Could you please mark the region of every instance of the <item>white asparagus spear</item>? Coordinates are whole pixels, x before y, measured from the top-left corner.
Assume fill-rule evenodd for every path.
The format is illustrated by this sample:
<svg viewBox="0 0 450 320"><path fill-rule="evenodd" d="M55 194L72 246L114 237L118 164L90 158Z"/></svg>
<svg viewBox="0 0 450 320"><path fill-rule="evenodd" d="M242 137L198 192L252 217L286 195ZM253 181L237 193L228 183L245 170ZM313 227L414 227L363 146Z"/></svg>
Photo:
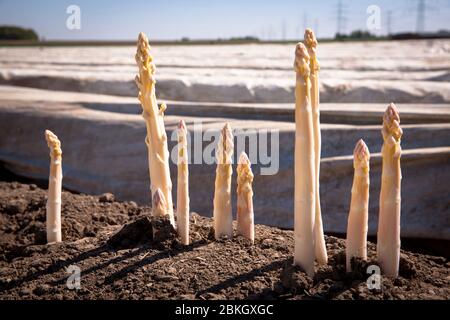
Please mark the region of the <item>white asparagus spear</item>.
<svg viewBox="0 0 450 320"><path fill-rule="evenodd" d="M169 168L167 137L164 124L164 112L166 108L166 104L161 104L160 109L158 106L155 91L155 81L154 77L155 69L153 58L150 53L150 48L148 40L144 33L139 34L136 56L136 61L139 68L139 75L137 75L135 81L139 89L139 100L143 109L142 115L146 121L147 135L145 141L148 148L148 154L149 168L152 196L158 188L162 191L167 202L167 214L169 214L172 224L174 224L172 197L172 185Z"/></svg>
<svg viewBox="0 0 450 320"><path fill-rule="evenodd" d="M178 135L178 168L177 191L177 226L178 234L181 240L182 244L187 245L189 244L189 215L190 211L189 204L190 200L189 199L188 156L187 145L187 131L184 120L180 120L177 131Z"/></svg>
<svg viewBox="0 0 450 320"><path fill-rule="evenodd" d="M254 222L253 199L252 183L254 176L251 170L251 164L245 152L242 152L238 160L237 173L237 233L254 242Z"/></svg>
<svg viewBox="0 0 450 320"><path fill-rule="evenodd" d="M311 92L312 122L313 122L314 140L315 172L315 223L314 227L315 241L315 252L316 258L319 264L326 264L328 260L323 228L321 211L320 196L320 169L321 147L320 111L319 106L320 101L319 96L319 74L320 66L317 57L317 45L318 43L313 31L310 29L305 29L304 42L306 47L307 47L310 58L310 70Z"/></svg>
<svg viewBox="0 0 450 320"><path fill-rule="evenodd" d="M159 217L163 217L167 215L167 203L163 193L162 193L161 189L157 189L154 194L153 196L152 203L152 216Z"/></svg>
<svg viewBox="0 0 450 320"><path fill-rule="evenodd" d="M50 171L49 178L48 197L46 207L46 219L47 239L47 243L60 242L62 241L61 228L61 200L62 178L62 153L60 141L56 135L47 129L45 132L45 136L48 146L50 149Z"/></svg>
<svg viewBox="0 0 450 320"><path fill-rule="evenodd" d="M226 123L221 132L216 154L217 162L215 185L214 207L214 211L213 215L214 219L215 239L219 239L223 236L227 236L228 238L232 238L233 234L232 218L231 197L232 158L234 145L232 131L230 125Z"/></svg>
<svg viewBox="0 0 450 320"><path fill-rule="evenodd" d="M295 195L294 208L295 212L294 233L295 240L294 257L294 264L298 265L304 269L308 276L313 277L314 271L315 246L314 241L315 203L315 177L314 154L314 139L311 110L310 87L311 89L309 62L309 55L306 48L303 43L298 43L296 47L294 65L296 73L296 79L295 96L296 100L295 113L296 126L295 143Z"/></svg>
<svg viewBox="0 0 450 320"><path fill-rule="evenodd" d="M354 257L358 257L367 260L367 242L368 220L369 188L369 166L370 154L366 145L361 138L357 143L354 150L354 175L353 184L351 192L351 200L348 220L346 246L346 268L348 272L351 271L351 259Z"/></svg>
<svg viewBox="0 0 450 320"><path fill-rule="evenodd" d="M398 273L400 253L400 223L401 201L401 168L400 164L401 148L400 143L402 135L402 130L400 127L400 119L399 114L395 105L392 102L386 109L383 119L383 126L382 133L384 141L382 148L382 177L379 208L379 215L377 241L377 254L381 269L384 274L390 277L397 277Z"/></svg>

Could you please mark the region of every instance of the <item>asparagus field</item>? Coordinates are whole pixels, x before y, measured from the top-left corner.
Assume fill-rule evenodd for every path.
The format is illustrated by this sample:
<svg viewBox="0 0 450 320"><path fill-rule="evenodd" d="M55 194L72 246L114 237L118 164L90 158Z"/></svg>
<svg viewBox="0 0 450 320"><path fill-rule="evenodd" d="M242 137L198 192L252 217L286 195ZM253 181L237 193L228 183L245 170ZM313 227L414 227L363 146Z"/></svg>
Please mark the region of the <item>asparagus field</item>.
<svg viewBox="0 0 450 320"><path fill-rule="evenodd" d="M145 33L139 33L134 59L134 77L130 76L128 48L2 48L0 78L0 124L9 134L0 136L0 199L0 299L15 299L407 299L449 299L450 287L448 198L450 110L448 40L319 44L311 28L305 30L304 41L295 46L266 44L227 46L162 46L154 52ZM48 186L47 194L34 184L7 183L8 179ZM430 241L440 247L419 252ZM376 245L366 239L377 235ZM99 55L85 59L95 49ZM347 234L345 240L331 235ZM415 239L423 246L410 245Z"/></svg>
<svg viewBox="0 0 450 320"><path fill-rule="evenodd" d="M386 103L386 96L396 103L450 103L450 62L448 58L450 51L450 40L415 40L411 41L391 41L336 43L325 43L320 45L321 77L321 102L346 103ZM167 100L238 103L292 103L294 99L294 84L295 76L292 71L292 44L248 44L244 45L200 45L152 46L158 70L158 98ZM137 90L133 80L136 72L134 60L135 47L62 47L0 48L0 84L4 84L56 90L84 92L135 97Z"/></svg>

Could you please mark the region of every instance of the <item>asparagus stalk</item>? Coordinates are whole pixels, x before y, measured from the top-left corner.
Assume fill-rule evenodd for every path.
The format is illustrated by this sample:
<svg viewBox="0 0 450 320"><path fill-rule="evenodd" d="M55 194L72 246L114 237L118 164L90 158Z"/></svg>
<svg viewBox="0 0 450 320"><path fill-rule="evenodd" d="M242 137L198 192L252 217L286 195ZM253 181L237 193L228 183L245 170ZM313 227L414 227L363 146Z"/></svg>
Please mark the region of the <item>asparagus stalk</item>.
<svg viewBox="0 0 450 320"><path fill-rule="evenodd" d="M367 242L368 220L369 183L369 166L370 154L366 145L361 138L357 143L354 150L354 175L353 184L351 192L351 202L348 220L346 246L346 267L347 271L351 271L351 261L352 257L359 257L365 260L367 259Z"/></svg>
<svg viewBox="0 0 450 320"><path fill-rule="evenodd" d="M215 185L214 208L213 216L214 220L215 238L219 240L222 236L226 236L230 238L233 236L232 216L231 205L231 188L232 166L232 157L234 145L232 131L230 125L226 123L221 132L221 133L216 154L217 162Z"/></svg>
<svg viewBox="0 0 450 320"><path fill-rule="evenodd" d="M320 169L321 147L320 113L319 105L320 101L319 96L319 74L320 66L317 57L317 41L313 31L310 29L305 29L304 42L308 50L308 53L310 57L310 70L311 92L312 122L313 122L314 140L315 173L315 219L314 229L315 241L315 255L319 264L326 264L328 260L325 241L321 214L320 195L320 190L319 186L320 180Z"/></svg>
<svg viewBox="0 0 450 320"><path fill-rule="evenodd" d="M47 241L49 243L58 242L62 242L61 229L61 200L62 178L62 153L60 141L56 135L47 129L45 132L45 136L50 152L50 171L49 178L48 197L46 207L46 219Z"/></svg>
<svg viewBox="0 0 450 320"><path fill-rule="evenodd" d="M150 46L147 38L144 33L140 33L138 39L137 50L135 58L139 69L139 75L136 76L135 81L139 89L139 95L138 97L143 109L142 115L146 121L147 135L145 140L148 150L149 169L152 195L154 195L158 187L162 192L167 203L167 214L169 214L172 224L174 224L172 197L172 184L170 176L168 157L169 156L167 142L167 137L164 124L164 112L166 108L166 104L161 104L160 109L158 106L155 91L155 81L154 77L155 69L153 58L150 53Z"/></svg>
<svg viewBox="0 0 450 320"><path fill-rule="evenodd" d="M185 124L183 120L180 120L178 128L178 168L177 191L177 228L182 244L187 245L189 244L189 195L188 164L187 141L187 132Z"/></svg>
<svg viewBox="0 0 450 320"><path fill-rule="evenodd" d="M295 195L294 208L295 212L294 233L295 240L294 257L294 264L299 265L311 278L314 274L314 262L315 254L314 233L315 211L315 179L314 152L314 135L313 130L310 92L311 92L309 57L307 50L303 43L298 43L296 47L294 68L296 72L296 79L295 96L296 100L295 113L296 128L295 141Z"/></svg>
<svg viewBox="0 0 450 320"><path fill-rule="evenodd" d="M245 152L242 152L238 161L237 172L238 177L237 178L237 233L250 240L254 243L254 222L253 199L252 183L254 176L251 170L251 164Z"/></svg>
<svg viewBox="0 0 450 320"><path fill-rule="evenodd" d="M163 193L162 193L161 189L157 189L154 194L153 196L152 207L152 215L156 217L163 217L167 215L167 203Z"/></svg>
<svg viewBox="0 0 450 320"><path fill-rule="evenodd" d="M400 121L399 114L395 105L392 102L386 109L383 119L383 126L382 133L384 142L382 148L382 179L380 196L378 229L377 240L377 252L378 258L381 268L385 275L395 278L398 274L400 253L400 223L401 201L401 168L400 164L401 148L400 143L403 132L399 125Z"/></svg>

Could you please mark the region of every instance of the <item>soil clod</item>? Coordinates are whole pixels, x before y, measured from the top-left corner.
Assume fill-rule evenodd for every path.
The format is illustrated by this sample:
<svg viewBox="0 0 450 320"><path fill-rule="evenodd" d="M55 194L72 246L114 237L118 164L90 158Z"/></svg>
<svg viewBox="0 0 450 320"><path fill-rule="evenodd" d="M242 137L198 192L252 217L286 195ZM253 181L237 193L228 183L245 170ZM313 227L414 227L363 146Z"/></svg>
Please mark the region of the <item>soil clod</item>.
<svg viewBox="0 0 450 320"><path fill-rule="evenodd" d="M106 193L102 194L99 198L99 201L103 203L107 202L110 203L114 202L115 200L115 198L113 194L111 193Z"/></svg>
<svg viewBox="0 0 450 320"><path fill-rule="evenodd" d="M155 242L158 243L171 239L175 239L176 235L176 231L171 224L169 219L165 217L160 217L144 216L124 226L116 233L111 236L107 243L116 249L125 249L138 247L140 245L147 245Z"/></svg>

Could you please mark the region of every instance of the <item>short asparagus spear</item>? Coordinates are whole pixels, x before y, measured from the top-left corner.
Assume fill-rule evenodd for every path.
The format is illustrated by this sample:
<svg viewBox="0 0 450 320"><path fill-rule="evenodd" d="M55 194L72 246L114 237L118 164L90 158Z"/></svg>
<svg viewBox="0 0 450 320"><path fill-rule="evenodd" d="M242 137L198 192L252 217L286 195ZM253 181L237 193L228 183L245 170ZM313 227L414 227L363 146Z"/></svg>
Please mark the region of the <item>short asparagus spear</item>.
<svg viewBox="0 0 450 320"><path fill-rule="evenodd" d="M402 130L400 127L400 121L399 114L395 105L391 103L386 110L383 119L383 126L382 133L384 141L382 148L382 177L380 197L377 242L377 254L381 269L384 274L391 277L395 277L398 275L400 252L400 223L401 201L401 168L400 164L401 148L400 143L402 135Z"/></svg>
<svg viewBox="0 0 450 320"><path fill-rule="evenodd" d="M177 226L178 234L181 240L182 244L187 245L189 244L189 194L188 163L187 142L187 132L185 124L183 120L180 120L178 127L178 168L177 191Z"/></svg>
<svg viewBox="0 0 450 320"><path fill-rule="evenodd" d="M152 203L152 215L156 217L163 217L167 215L167 203L165 199L164 195L160 189L157 189L154 194L153 196Z"/></svg>
<svg viewBox="0 0 450 320"><path fill-rule="evenodd" d="M358 257L367 260L367 242L368 220L369 182L369 166L370 154L366 145L361 138L356 145L354 151L354 175L353 184L351 192L351 201L348 220L346 247L346 268L348 272L351 271L351 259L354 257Z"/></svg>
<svg viewBox="0 0 450 320"><path fill-rule="evenodd" d="M315 246L314 240L315 206L315 185L314 138L311 109L311 104L310 89L311 91L309 60L310 58L306 48L303 43L298 43L296 47L295 56L296 85L295 90L296 105L295 108L296 132L295 137L295 194L294 209L295 213L294 230L295 243L294 254L294 264L299 265L311 278L314 274Z"/></svg>
<svg viewBox="0 0 450 320"><path fill-rule="evenodd" d="M61 200L62 178L62 153L60 141L56 135L47 129L45 132L45 136L48 146L50 149L50 169L48 193L48 197L46 207L46 218L47 240L48 243L58 242L62 242L61 229Z"/></svg>
<svg viewBox="0 0 450 320"><path fill-rule="evenodd" d="M315 245L315 252L316 258L319 264L326 264L328 260L324 235L321 212L320 197L320 190L319 186L320 180L320 169L321 147L320 113L319 105L320 101L319 96L319 74L320 66L317 57L317 41L313 31L310 29L305 29L304 42L308 50L308 53L310 57L310 70L311 92L311 97L312 115L314 136L315 178L315 223L314 227Z"/></svg>
<svg viewBox="0 0 450 320"><path fill-rule="evenodd" d="M245 152L242 152L238 161L237 172L237 233L254 242L254 223L253 200L252 182L254 177L250 166L251 164Z"/></svg>
<svg viewBox="0 0 450 320"><path fill-rule="evenodd" d="M227 123L222 129L216 154L217 162L214 202L214 209L213 216L214 220L215 238L219 239L223 236L232 237L233 235L231 199L231 188L232 166L232 159L234 144L232 131L230 125Z"/></svg>
<svg viewBox="0 0 450 320"><path fill-rule="evenodd" d="M155 74L155 66L153 62L153 58L150 53L150 48L148 40L144 33L140 33L138 39L137 50L135 58L139 69L139 75L137 75L135 81L139 89L139 100L142 106L143 110L142 114L146 122L147 134L145 141L148 148L149 169L152 195L154 195L158 187L162 192L167 202L167 214L169 214L172 224L174 224L172 197L172 184L170 176L168 157L169 156L167 142L167 137L164 124L164 112L167 107L163 103L159 109L156 98L154 72Z"/></svg>

